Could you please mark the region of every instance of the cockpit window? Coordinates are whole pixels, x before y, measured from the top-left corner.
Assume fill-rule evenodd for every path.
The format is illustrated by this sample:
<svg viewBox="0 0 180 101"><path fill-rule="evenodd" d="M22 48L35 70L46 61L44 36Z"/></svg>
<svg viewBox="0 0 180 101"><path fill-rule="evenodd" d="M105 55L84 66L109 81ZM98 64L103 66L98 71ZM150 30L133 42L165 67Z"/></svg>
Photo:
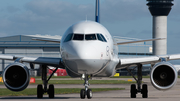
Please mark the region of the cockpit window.
<svg viewBox="0 0 180 101"><path fill-rule="evenodd" d="M87 34L86 36L85 34L85 39L88 40L96 40L96 35L94 34Z"/></svg>
<svg viewBox="0 0 180 101"><path fill-rule="evenodd" d="M73 40L84 40L84 35L82 34L74 34Z"/></svg>
<svg viewBox="0 0 180 101"><path fill-rule="evenodd" d="M65 42L67 42L71 40L73 35L74 34L71 34L67 35L67 36L64 41Z"/></svg>
<svg viewBox="0 0 180 101"><path fill-rule="evenodd" d="M85 36L85 40L89 41L90 40L98 40L103 42L107 42L107 41L103 35L101 34L96 33L98 34L84 34L86 35L82 34L75 34L71 33L73 34L68 34L64 41L65 42L67 42L71 40L80 40L80 41L84 40L84 36Z"/></svg>
<svg viewBox="0 0 180 101"><path fill-rule="evenodd" d="M99 40L103 42L107 42L107 41L103 35L101 34L97 34L98 41Z"/></svg>

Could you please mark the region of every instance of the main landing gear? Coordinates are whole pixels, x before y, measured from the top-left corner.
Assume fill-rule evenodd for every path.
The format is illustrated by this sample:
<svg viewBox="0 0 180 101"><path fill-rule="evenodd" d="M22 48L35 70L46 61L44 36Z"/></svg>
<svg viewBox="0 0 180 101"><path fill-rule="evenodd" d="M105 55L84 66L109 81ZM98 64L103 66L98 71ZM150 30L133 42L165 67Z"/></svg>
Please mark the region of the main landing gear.
<svg viewBox="0 0 180 101"><path fill-rule="evenodd" d="M46 65L42 65L42 79L44 87L43 89L43 86L41 84L37 86L37 98L43 98L43 94L46 93L48 93L49 97L50 98L54 98L54 85L50 84L49 87L49 89L47 89L47 86L48 82L52 76L57 70L58 68L55 69L48 79L47 78L47 66Z"/></svg>
<svg viewBox="0 0 180 101"><path fill-rule="evenodd" d="M133 84L131 86L131 91L130 89L131 96L130 94L131 98L136 98L136 94L139 93L143 94L142 95L142 98L148 98L148 88L147 84L143 84L141 89L142 79L142 64L138 64L137 67L137 78L135 77L131 71L127 68L128 71L133 77L136 81L137 82L137 89L135 84ZM135 66L134 70L136 68Z"/></svg>
<svg viewBox="0 0 180 101"><path fill-rule="evenodd" d="M90 84L88 83L89 77L89 75L85 74L82 75L82 80L83 78L85 82L84 83L85 89L81 89L80 93L80 97L81 99L85 99L85 98L87 94L87 98L90 99L92 98L93 94L92 95L92 90L90 89L88 89Z"/></svg>

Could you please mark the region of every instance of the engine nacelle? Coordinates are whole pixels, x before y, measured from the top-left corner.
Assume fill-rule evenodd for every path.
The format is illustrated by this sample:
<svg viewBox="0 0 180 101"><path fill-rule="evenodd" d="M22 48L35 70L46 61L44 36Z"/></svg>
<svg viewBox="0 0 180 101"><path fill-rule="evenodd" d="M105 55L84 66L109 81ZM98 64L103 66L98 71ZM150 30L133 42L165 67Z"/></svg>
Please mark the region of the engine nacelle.
<svg viewBox="0 0 180 101"><path fill-rule="evenodd" d="M25 89L28 85L30 80L29 71L28 69L24 64L20 63L16 62L18 63L13 63L7 66L4 71L3 74L3 80L5 85L9 90L16 91L21 91Z"/></svg>
<svg viewBox="0 0 180 101"><path fill-rule="evenodd" d="M157 89L160 90L167 90L171 88L176 84L177 80L177 72L174 66L171 64L167 62L159 62L161 63L157 63L156 66L155 64L151 71L150 77L152 85Z"/></svg>

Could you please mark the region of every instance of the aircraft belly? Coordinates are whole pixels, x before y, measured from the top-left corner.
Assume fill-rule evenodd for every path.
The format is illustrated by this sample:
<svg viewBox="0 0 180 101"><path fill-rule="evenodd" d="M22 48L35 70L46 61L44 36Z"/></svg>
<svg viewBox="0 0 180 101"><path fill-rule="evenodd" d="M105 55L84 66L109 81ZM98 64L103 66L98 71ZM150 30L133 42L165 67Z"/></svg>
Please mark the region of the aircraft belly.
<svg viewBox="0 0 180 101"><path fill-rule="evenodd" d="M65 60L65 63L68 69L75 73L79 74L83 74L85 73L89 74L93 74L97 72L103 68L104 68L104 67L108 62L110 60L102 59L74 59L72 60Z"/></svg>

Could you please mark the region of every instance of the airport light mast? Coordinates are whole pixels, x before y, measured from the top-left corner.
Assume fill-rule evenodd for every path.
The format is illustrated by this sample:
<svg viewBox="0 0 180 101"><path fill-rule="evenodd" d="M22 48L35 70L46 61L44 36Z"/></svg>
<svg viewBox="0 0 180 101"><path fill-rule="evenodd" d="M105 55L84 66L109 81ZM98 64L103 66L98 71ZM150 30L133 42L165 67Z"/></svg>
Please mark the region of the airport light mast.
<svg viewBox="0 0 180 101"><path fill-rule="evenodd" d="M167 54L167 23L167 17L170 12L172 8L170 8L174 5L173 4L172 2L175 0L146 0L148 1L147 6L149 6L149 12L150 10L152 17L153 15L153 38L166 38L166 39L162 40L154 41L153 44L153 55L163 55Z"/></svg>

